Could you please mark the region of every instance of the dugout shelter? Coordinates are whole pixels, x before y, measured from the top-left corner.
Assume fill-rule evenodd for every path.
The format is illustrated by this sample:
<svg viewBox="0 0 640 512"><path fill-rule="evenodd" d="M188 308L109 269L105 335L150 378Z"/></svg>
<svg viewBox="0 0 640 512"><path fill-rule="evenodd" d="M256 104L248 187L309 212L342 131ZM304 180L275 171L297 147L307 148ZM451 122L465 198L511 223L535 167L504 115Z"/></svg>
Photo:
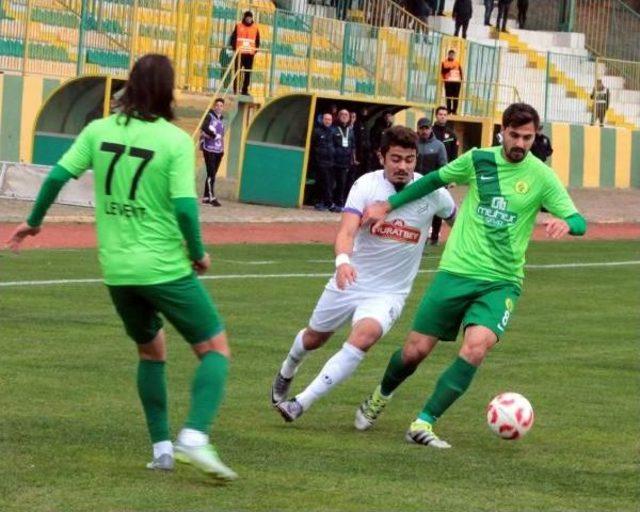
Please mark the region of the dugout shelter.
<svg viewBox="0 0 640 512"><path fill-rule="evenodd" d="M396 124L405 124L414 129L417 120L422 114L432 118L433 106L397 102L373 101L369 98L336 96L307 93L295 93L277 97L267 103L257 112L246 130L241 151L238 197L241 202L287 207L297 207L312 203L309 199L314 182L309 166L311 135L319 114L328 111L331 104L357 112L366 107L369 113L366 122L368 130L384 112L389 111L396 116ZM467 116L463 118L452 117L451 121L464 150L476 146L491 145L493 133L493 120L489 118L477 118Z"/></svg>

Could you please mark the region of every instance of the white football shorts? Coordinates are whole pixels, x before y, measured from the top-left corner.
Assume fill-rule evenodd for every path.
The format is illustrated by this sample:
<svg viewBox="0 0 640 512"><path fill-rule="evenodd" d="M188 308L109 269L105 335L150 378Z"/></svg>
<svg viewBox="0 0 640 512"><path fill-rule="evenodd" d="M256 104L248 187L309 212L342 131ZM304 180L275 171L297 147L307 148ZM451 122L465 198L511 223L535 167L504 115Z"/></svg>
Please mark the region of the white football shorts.
<svg viewBox="0 0 640 512"><path fill-rule="evenodd" d="M389 331L403 310L406 296L398 294L369 294L361 292L339 291L326 288L317 303L309 321L309 326L314 330L320 332L334 332L350 320L352 325L364 318L372 318L380 324L383 336Z"/></svg>

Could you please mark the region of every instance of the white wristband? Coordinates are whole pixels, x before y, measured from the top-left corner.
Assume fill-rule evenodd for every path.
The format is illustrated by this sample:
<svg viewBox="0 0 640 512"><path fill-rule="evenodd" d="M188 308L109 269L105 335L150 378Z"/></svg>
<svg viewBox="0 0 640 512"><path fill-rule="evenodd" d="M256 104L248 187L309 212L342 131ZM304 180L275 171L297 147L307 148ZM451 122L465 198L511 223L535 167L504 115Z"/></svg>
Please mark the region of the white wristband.
<svg viewBox="0 0 640 512"><path fill-rule="evenodd" d="M335 259L335 266L337 269L340 265L345 264L351 264L349 255L345 253L340 253L342 254L337 255Z"/></svg>

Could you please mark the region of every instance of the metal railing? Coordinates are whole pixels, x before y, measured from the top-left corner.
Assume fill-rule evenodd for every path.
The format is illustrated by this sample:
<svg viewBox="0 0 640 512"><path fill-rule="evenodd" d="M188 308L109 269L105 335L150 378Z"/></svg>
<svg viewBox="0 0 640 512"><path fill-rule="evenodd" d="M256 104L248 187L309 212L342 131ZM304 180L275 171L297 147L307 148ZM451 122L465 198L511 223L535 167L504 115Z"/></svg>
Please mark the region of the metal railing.
<svg viewBox="0 0 640 512"><path fill-rule="evenodd" d="M440 65L449 49L455 49L463 68L462 111L468 114L494 116L506 87L517 85L520 98L536 106L546 120L590 123L590 93L600 76L612 90L612 108L627 115L633 124L640 125L640 112L633 111L636 92L622 89L639 89L639 63L543 53L527 50L528 54L518 54L500 46L475 43L434 32L426 34L406 28L382 27L278 10L261 3L245 4L232 0L166 0L151 3L147 0L131 0L126 10L121 3L86 0L12 0L2 3L4 15L0 20L0 67L9 72L36 72L64 78L87 73L105 73L119 77L125 76L134 58L151 51L168 54L175 62L178 86L185 91L212 93L229 79L225 74L232 59L228 51L228 39L243 10L251 9L261 31L261 51L257 54L252 71L252 94L260 98L298 91L376 98L382 101L400 101L434 106L444 102ZM388 16L399 23L412 18L393 17L393 11ZM364 0L359 5L364 13L368 0Z"/></svg>
<svg viewBox="0 0 640 512"><path fill-rule="evenodd" d="M640 61L640 45L639 41L640 27L640 15L621 0L537 0L531 3L527 18L527 24L526 28L535 30L566 31L580 32L585 34L585 44L588 49L597 55L602 57L634 61Z"/></svg>

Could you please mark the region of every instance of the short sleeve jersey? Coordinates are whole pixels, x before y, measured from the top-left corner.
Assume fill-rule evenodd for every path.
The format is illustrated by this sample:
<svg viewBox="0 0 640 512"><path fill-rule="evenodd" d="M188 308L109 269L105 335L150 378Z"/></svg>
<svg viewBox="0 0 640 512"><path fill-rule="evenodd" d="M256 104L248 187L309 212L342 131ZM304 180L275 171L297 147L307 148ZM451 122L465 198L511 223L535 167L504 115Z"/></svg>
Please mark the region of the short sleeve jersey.
<svg viewBox="0 0 640 512"><path fill-rule="evenodd" d="M192 270L175 215L172 198L196 198L194 171L195 165L194 147L187 133L162 118L150 123L132 117L127 124L123 115L115 115L92 122L87 126L58 163L77 178L88 169L93 169L96 206L96 219L100 259L106 285L147 285L168 282L188 275Z"/></svg>
<svg viewBox="0 0 640 512"><path fill-rule="evenodd" d="M382 227L376 233L372 233L369 225L361 227L356 236L351 260L357 272L356 282L348 289L353 292L374 293L389 293L407 295L410 291L421 261L423 249L434 214L447 219L455 214L455 202L447 190L442 188L420 199L391 212ZM385 178L383 169L363 175L355 182L348 196L344 211L361 215L367 206L376 201L384 201L396 192L394 186ZM334 276L326 287L338 290ZM420 178L421 174L415 173L414 180Z"/></svg>
<svg viewBox="0 0 640 512"><path fill-rule="evenodd" d="M530 153L520 163L512 163L503 158L501 147L471 150L438 171L441 179L448 183L469 184L469 191L464 200L440 262L440 269L453 273L483 280L494 281L504 280L521 284L524 275L525 253L535 225L536 217L542 205L556 217L565 218L577 212L575 205L553 170Z"/></svg>

